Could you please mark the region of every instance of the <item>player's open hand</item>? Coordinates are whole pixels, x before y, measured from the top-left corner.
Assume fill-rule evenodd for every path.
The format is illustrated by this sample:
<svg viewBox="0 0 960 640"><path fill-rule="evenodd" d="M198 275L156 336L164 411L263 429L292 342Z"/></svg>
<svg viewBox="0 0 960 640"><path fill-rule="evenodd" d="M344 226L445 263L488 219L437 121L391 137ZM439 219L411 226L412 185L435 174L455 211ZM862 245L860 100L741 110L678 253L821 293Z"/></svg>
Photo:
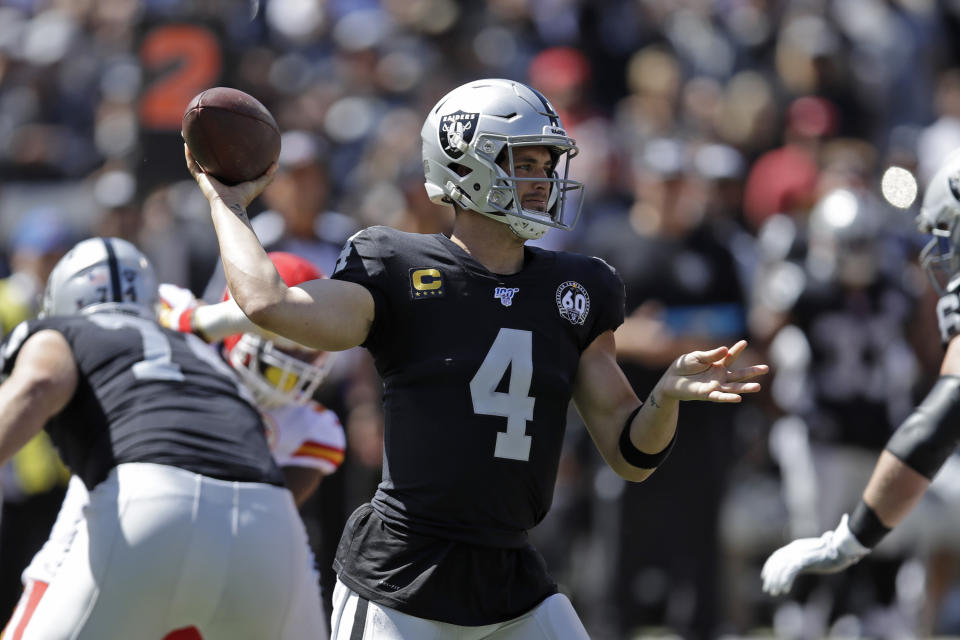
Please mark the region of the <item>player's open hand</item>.
<svg viewBox="0 0 960 640"><path fill-rule="evenodd" d="M184 144L185 158L188 170L197 182L208 201L212 203L219 198L229 207L237 203L245 209L266 187L272 181L277 169L277 162L273 163L264 174L254 180L233 185L225 185L214 177L204 172L193 157L188 147Z"/></svg>
<svg viewBox="0 0 960 640"><path fill-rule="evenodd" d="M699 400L728 403L740 402L742 393L754 393L760 390L760 384L751 380L768 373L768 365L762 364L735 369L731 367L747 346L747 341L741 340L731 347L721 346L709 351L696 351L685 354L675 360L665 374L660 386L665 395L681 400Z"/></svg>

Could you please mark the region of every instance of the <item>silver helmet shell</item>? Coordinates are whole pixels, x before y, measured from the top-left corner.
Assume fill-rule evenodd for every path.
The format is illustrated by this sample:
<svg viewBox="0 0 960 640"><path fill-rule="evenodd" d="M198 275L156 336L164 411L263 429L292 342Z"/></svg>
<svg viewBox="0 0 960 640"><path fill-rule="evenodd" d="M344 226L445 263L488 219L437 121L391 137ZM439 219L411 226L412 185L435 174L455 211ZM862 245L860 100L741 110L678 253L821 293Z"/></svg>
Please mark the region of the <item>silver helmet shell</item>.
<svg viewBox="0 0 960 640"><path fill-rule="evenodd" d="M960 254L957 249L960 238L960 152L955 152L949 156L945 162L932 176L926 187L920 211L916 219L919 231L933 236L921 252L919 259L939 295L943 295L949 287L948 282L960 275Z"/></svg>
<svg viewBox="0 0 960 640"><path fill-rule="evenodd" d="M540 238L549 228L570 229L575 225L582 203L583 184L569 178L569 162L578 152L575 141L568 136L555 109L541 93L519 82L503 79L482 79L464 84L441 98L431 110L421 130L425 188L431 200L439 204L452 204L481 213L506 224L522 239ZM554 169L546 180L516 177L513 173L513 150L519 146L546 146L555 158ZM517 190L518 182L534 180L549 182L550 194L546 212L522 208ZM500 159L507 170L497 163Z"/></svg>
<svg viewBox="0 0 960 640"><path fill-rule="evenodd" d="M808 222L808 238L807 271L816 279L824 281L834 280L848 286L862 287L872 283L879 273L880 261L878 242L884 229L884 221L880 212L879 204L866 193L852 188L837 188L824 195L813 207Z"/></svg>
<svg viewBox="0 0 960 640"><path fill-rule="evenodd" d="M86 314L102 311L117 311L153 319L158 298L158 283L152 266L146 256L128 241L118 238L96 237L80 241L61 258L50 273L43 296L40 314L44 316Z"/></svg>

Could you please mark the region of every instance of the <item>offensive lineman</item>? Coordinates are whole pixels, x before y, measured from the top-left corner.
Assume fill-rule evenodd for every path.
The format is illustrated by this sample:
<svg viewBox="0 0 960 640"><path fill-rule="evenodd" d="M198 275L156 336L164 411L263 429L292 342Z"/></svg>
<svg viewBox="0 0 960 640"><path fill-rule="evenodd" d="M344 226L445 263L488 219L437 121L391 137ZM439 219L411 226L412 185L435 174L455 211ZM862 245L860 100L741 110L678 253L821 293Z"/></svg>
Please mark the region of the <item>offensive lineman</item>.
<svg viewBox="0 0 960 640"><path fill-rule="evenodd" d="M224 358L234 369L262 412L273 457L283 472L285 485L293 494L298 507L315 491L323 477L336 471L344 457L345 435L336 414L312 400L312 393L323 381L333 359L331 354L305 349L279 338L262 336L226 293L224 302L202 306L188 289L165 283L159 286L160 311L158 315L160 324L170 329L196 334L208 342L223 341ZM73 475L56 520L47 540L22 574L24 593L13 616L17 622L28 606L30 595L47 588L73 541L76 527L83 522L83 510L90 499L83 481ZM290 253L270 252L270 257L284 281L289 285L324 277L308 260ZM196 638L182 630L166 636L165 640Z"/></svg>
<svg viewBox="0 0 960 640"><path fill-rule="evenodd" d="M68 466L90 493L81 524L72 528L70 547L58 556L48 583L30 583L4 635L12 639L160 638L172 630L193 624L206 640L274 637L296 639L307 637L323 624L317 580L303 524L266 442L264 425L250 397L227 366L196 336L163 329L154 320L157 285L150 263L132 244L117 238L91 238L78 244L55 266L48 281L40 319L24 322L10 335L0 352L0 369L10 375L0 387L0 461L6 460L44 425Z"/></svg>
<svg viewBox="0 0 960 640"><path fill-rule="evenodd" d="M960 282L960 154L954 153L931 179L917 220L920 231L934 236L921 253L920 260L939 294L937 312L941 335L946 348L938 379L925 398L894 432L880 455L860 501L850 515L844 514L836 528L816 538L797 539L775 551L766 561L762 569L763 589L774 596L790 592L796 576L802 573L834 573L853 565L869 553L889 531L902 522L923 496L934 477L960 442ZM945 274L946 286L939 284Z"/></svg>
<svg viewBox="0 0 960 640"><path fill-rule="evenodd" d="M186 150L187 165L210 203L228 283L240 307L257 324L297 342L332 351L364 345L372 354L384 383L385 457L382 482L371 503L361 506L346 524L335 564L338 574L331 625L333 638L587 638L586 632L567 598L560 594L525 534L549 510L569 400L573 399L605 461L624 478L638 482L650 475L671 450L680 400L736 402L761 386L751 380L767 371L766 365L729 369L747 343L684 354L673 363L642 405L617 366L613 331L623 320L623 284L602 260L523 246L551 227L569 229L575 221L574 201L582 184L567 178L567 163L577 150L548 101L538 92L516 81L493 79L468 83L445 96L431 111L422 130L426 189L433 200L455 206L453 236L411 234L372 226L349 239L331 279L284 287L252 230L244 207L267 185L275 168L255 181L228 187L202 173Z"/></svg>

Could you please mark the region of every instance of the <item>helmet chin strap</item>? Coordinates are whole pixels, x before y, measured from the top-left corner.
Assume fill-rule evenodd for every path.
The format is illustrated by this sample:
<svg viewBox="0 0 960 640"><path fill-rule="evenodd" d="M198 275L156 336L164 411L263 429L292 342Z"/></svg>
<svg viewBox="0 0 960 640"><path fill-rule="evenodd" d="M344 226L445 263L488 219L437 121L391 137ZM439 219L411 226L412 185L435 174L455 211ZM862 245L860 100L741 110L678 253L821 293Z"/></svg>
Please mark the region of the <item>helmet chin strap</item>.
<svg viewBox="0 0 960 640"><path fill-rule="evenodd" d="M476 203L472 201L462 189L452 181L448 181L446 185L447 196L450 200L464 209L474 210Z"/></svg>

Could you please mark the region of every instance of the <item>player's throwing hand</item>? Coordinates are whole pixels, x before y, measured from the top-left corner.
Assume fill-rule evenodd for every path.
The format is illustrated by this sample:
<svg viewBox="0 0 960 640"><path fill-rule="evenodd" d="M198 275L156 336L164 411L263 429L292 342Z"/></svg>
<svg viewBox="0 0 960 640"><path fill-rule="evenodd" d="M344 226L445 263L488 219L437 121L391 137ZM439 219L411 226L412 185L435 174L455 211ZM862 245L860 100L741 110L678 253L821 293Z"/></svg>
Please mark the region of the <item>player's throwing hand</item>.
<svg viewBox="0 0 960 640"><path fill-rule="evenodd" d="M211 175L204 172L195 159L186 144L184 144L184 151L186 163L190 173L197 182L208 201L212 199L221 199L228 207L237 204L245 208L260 194L273 179L278 167L276 162L270 165L265 173L254 180L230 186L223 183Z"/></svg>

